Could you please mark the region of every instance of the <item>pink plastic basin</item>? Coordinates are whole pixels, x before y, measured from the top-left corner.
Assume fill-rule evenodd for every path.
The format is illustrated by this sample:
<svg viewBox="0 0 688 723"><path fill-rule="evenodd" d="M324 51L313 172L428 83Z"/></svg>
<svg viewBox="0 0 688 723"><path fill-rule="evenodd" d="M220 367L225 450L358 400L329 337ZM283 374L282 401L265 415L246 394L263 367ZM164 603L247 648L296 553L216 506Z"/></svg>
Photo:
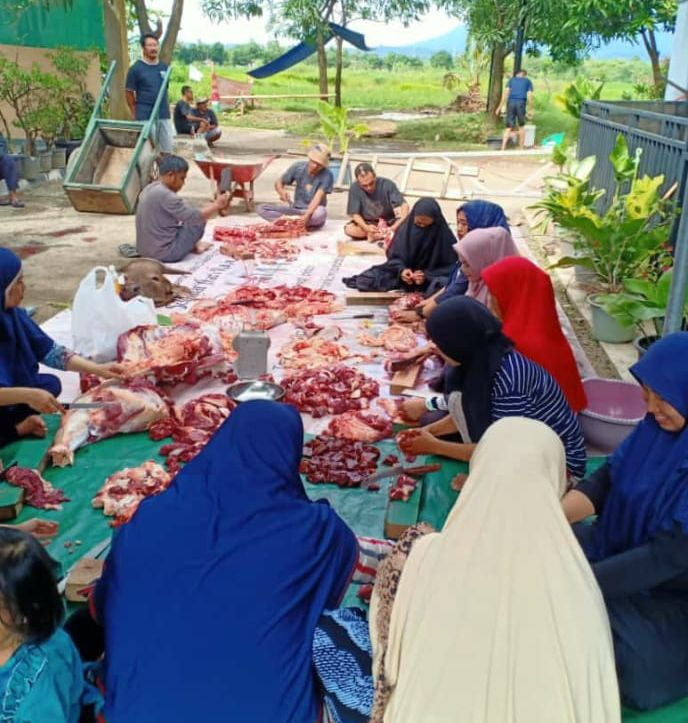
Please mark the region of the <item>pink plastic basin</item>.
<svg viewBox="0 0 688 723"><path fill-rule="evenodd" d="M587 443L603 454L611 454L639 423L646 414L646 406L640 386L635 383L593 377L583 380L589 406L579 413L579 417L584 437Z"/></svg>

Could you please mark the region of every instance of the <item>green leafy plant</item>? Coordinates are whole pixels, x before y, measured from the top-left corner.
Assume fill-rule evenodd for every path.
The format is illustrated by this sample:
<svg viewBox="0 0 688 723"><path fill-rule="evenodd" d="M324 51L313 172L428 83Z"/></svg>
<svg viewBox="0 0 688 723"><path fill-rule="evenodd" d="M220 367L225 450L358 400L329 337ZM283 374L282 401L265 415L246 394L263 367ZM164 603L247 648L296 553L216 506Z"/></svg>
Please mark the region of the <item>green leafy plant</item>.
<svg viewBox="0 0 688 723"><path fill-rule="evenodd" d="M646 279L652 283L672 264L668 243L675 212L674 205L662 197L660 190L664 176L639 177L640 150L632 155L623 136L618 136L610 158L616 183L614 194L606 211L600 212L600 203L605 192L591 188L590 177L596 163L596 157L590 157L577 161L569 151L558 175L547 180L547 190L544 198L531 207L538 211L539 225L542 230L553 222L570 233L575 255L562 257L553 267L583 266L593 270L602 290L612 293L622 291L624 280L633 278Z"/></svg>
<svg viewBox="0 0 688 723"><path fill-rule="evenodd" d="M658 323L665 315L672 283L673 269L666 269L655 282L645 278L625 279L623 283L623 291L612 294L599 294L596 300L601 304L605 311L625 326L635 325L641 333L644 332L644 323L648 321L655 321L657 334L662 333ZM688 317L688 290L684 299L684 308L683 312L684 322Z"/></svg>
<svg viewBox="0 0 688 723"><path fill-rule="evenodd" d="M584 100L599 100L606 81L592 81L582 76L578 76L575 80L565 87L561 94L555 96L555 100L561 109L573 117L580 120Z"/></svg>
<svg viewBox="0 0 688 723"><path fill-rule="evenodd" d="M369 130L365 124L352 124L348 117L348 109L341 107L337 107L321 100L317 106L317 111L321 124L320 129L333 153L337 142L339 153L343 155L348 151L349 144L352 138L358 138Z"/></svg>

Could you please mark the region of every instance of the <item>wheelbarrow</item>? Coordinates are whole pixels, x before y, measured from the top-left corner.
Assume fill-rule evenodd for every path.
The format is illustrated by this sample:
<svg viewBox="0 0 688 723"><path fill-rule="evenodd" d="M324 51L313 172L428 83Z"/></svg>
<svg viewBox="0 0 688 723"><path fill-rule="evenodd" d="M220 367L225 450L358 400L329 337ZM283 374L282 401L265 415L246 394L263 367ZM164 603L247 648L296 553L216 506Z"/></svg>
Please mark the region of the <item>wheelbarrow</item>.
<svg viewBox="0 0 688 723"><path fill-rule="evenodd" d="M254 194L254 182L271 162L276 159L277 155L273 155L262 161L253 161L237 159L223 159L213 160L196 157L195 162L203 173L211 182L213 195L216 194L218 185L221 179L222 172L226 169L230 169L230 187L224 190L230 191L230 201L235 198L243 198L247 212L255 211Z"/></svg>
<svg viewBox="0 0 688 723"><path fill-rule="evenodd" d="M140 192L150 179L157 153L153 135L153 124L157 121L160 105L169 81L171 68L165 72L159 92L148 120L140 121L112 119L101 117L102 108L117 62L112 61L88 124L81 147L70 155L63 186L74 208L78 211L119 214L134 214Z"/></svg>

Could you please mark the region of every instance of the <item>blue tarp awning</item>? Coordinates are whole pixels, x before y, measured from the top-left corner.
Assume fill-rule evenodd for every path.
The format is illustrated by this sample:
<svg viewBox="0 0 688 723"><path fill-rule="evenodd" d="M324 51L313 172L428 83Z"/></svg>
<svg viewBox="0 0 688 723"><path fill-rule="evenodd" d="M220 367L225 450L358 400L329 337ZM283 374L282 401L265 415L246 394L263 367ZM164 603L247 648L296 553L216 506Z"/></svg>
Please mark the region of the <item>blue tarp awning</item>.
<svg viewBox="0 0 688 723"><path fill-rule="evenodd" d="M276 59L260 67L247 72L251 77L259 79L266 78L288 69L312 55L318 49L314 40L307 40L300 43ZM324 39L326 45L334 36L338 36L358 49L365 51L371 50L366 44L364 35L334 23L330 22L328 25L329 31Z"/></svg>

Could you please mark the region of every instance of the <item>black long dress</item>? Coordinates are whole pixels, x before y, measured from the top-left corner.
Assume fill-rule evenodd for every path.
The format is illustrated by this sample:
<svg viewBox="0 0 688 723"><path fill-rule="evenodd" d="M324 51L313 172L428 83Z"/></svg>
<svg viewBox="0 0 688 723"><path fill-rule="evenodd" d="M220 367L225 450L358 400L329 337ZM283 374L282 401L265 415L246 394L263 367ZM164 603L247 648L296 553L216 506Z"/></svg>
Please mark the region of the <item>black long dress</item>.
<svg viewBox="0 0 688 723"><path fill-rule="evenodd" d="M398 289L405 291L419 291L429 295L445 286L457 262L457 256L454 247L456 239L443 216L438 203L434 199L424 198L416 202L409 215L399 227L396 232L388 252L388 259L385 263L374 266L358 275L343 279L345 284L360 291L387 291ZM408 284L401 279L402 271L407 268L424 272L425 280L422 285ZM417 216L427 216L433 218L433 224L423 228L416 225L415 220Z"/></svg>

